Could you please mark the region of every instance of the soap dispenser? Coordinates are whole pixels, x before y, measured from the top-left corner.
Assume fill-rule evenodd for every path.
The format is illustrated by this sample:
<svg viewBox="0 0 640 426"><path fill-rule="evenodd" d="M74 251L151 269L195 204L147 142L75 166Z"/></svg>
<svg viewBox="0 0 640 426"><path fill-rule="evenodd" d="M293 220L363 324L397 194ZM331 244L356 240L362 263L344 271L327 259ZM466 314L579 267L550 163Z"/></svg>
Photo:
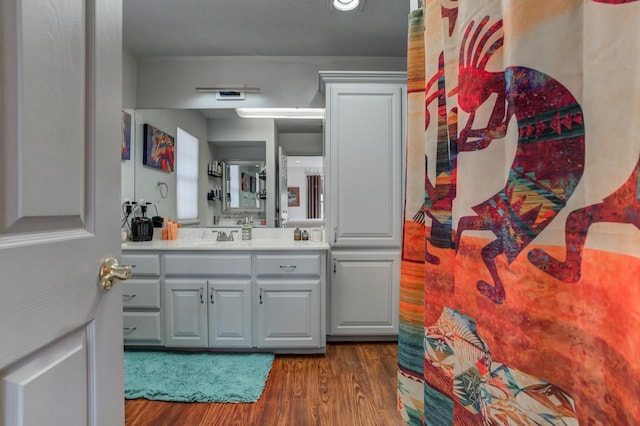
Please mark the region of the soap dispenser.
<svg viewBox="0 0 640 426"><path fill-rule="evenodd" d="M251 240L252 238L252 228L248 218L245 218L244 225L243 223L242 230L242 240Z"/></svg>

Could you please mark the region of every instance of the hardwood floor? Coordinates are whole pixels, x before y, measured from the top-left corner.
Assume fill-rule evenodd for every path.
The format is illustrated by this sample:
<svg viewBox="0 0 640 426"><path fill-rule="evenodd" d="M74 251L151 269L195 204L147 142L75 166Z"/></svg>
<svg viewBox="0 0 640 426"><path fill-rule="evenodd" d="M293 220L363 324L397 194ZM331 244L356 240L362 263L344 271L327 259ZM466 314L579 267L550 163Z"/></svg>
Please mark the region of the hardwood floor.
<svg viewBox="0 0 640 426"><path fill-rule="evenodd" d="M175 403L141 400L127 400L125 404L126 426L170 425L191 426L195 425L292 426L382 426L405 425L396 410L396 387L397 343L332 343L327 345L326 356L276 356L274 363L261 398L256 403L244 404L204 403Z"/></svg>

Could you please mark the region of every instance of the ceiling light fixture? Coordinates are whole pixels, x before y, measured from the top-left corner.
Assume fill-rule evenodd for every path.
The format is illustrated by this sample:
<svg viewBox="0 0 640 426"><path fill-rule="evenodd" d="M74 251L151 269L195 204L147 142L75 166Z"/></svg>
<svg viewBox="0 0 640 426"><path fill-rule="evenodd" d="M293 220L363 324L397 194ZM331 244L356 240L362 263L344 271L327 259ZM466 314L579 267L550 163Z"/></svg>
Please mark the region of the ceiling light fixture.
<svg viewBox="0 0 640 426"><path fill-rule="evenodd" d="M359 0L333 0L333 5L335 9L342 11L349 11L357 8L359 4Z"/></svg>
<svg viewBox="0 0 640 426"><path fill-rule="evenodd" d="M304 119L320 119L324 118L324 108L236 108L236 111L239 116L245 118L275 118Z"/></svg>

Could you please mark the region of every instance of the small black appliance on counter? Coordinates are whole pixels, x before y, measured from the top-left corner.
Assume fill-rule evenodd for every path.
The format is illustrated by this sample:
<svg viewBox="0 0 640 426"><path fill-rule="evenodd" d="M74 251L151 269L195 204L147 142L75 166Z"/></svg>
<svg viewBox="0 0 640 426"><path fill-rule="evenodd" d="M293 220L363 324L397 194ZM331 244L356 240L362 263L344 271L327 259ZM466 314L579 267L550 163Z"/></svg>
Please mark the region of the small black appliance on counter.
<svg viewBox="0 0 640 426"><path fill-rule="evenodd" d="M152 219L152 221L154 228L162 228L163 226L164 218L160 216L153 216Z"/></svg>
<svg viewBox="0 0 640 426"><path fill-rule="evenodd" d="M153 233L154 229L153 223L151 219L143 216L144 217L136 217L132 219L131 223L132 241L136 242L147 241L151 241L153 238Z"/></svg>
<svg viewBox="0 0 640 426"><path fill-rule="evenodd" d="M131 238L133 242L150 241L153 239L154 224L152 219L146 216L148 206L154 203L144 202L144 200L140 200L138 207L141 216L134 217L131 221ZM156 209L156 215L157 213L157 207Z"/></svg>

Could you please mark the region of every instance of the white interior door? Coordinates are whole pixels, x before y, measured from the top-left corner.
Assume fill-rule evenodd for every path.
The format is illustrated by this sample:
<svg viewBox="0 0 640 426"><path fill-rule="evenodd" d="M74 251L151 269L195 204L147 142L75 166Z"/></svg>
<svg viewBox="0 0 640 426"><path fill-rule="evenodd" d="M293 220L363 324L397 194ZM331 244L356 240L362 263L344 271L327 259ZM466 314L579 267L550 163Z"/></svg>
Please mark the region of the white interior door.
<svg viewBox="0 0 640 426"><path fill-rule="evenodd" d="M120 284L108 292L99 287L97 274L105 257L120 257L119 233L121 66L122 5L120 1L76 0L0 0L0 197L0 423L6 425L115 425L124 423L122 355L122 305Z"/></svg>

